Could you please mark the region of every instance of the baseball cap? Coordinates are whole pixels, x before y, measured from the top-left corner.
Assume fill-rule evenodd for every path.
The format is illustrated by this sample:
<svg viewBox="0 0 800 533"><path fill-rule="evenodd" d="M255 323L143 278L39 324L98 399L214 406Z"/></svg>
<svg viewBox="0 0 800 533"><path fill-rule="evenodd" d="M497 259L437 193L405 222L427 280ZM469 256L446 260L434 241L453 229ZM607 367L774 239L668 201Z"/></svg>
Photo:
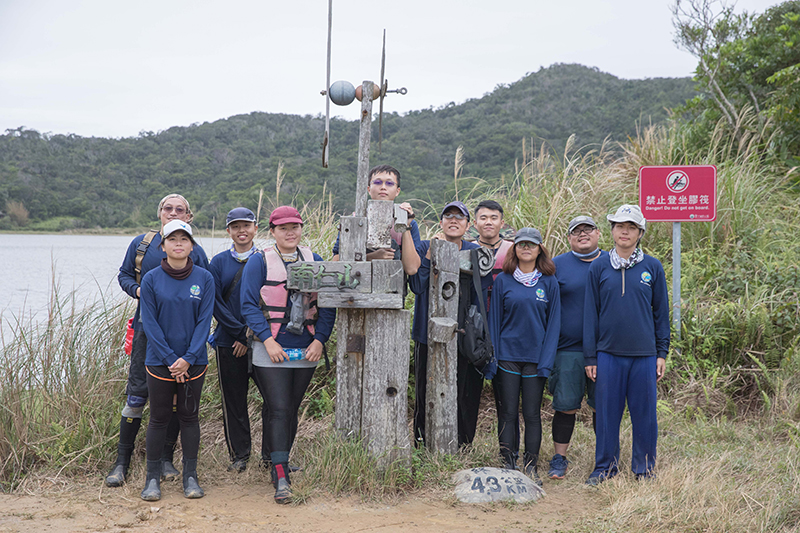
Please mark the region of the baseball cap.
<svg viewBox="0 0 800 533"><path fill-rule="evenodd" d="M515 236L514 243L516 244L520 242L530 242L537 245L542 243L543 241L540 231L534 228L525 227L517 231Z"/></svg>
<svg viewBox="0 0 800 533"><path fill-rule="evenodd" d="M255 217L254 213L250 210L244 207L238 207L233 209L228 213L226 223L226 227L232 223L238 221L244 221L251 222L255 223Z"/></svg>
<svg viewBox="0 0 800 533"><path fill-rule="evenodd" d="M617 209L614 215L607 215L607 220L613 223L630 222L634 223L637 227L643 231L646 231L646 221L638 205L624 204Z"/></svg>
<svg viewBox="0 0 800 533"><path fill-rule="evenodd" d="M454 207L458 208L461 213L465 216L467 220L470 220L469 210L467 208L462 202L458 201L454 201L445 205L440 214L440 219L444 218L444 215L450 208Z"/></svg>
<svg viewBox="0 0 800 533"><path fill-rule="evenodd" d="M582 215L574 218L569 222L568 229L568 233L571 233L577 226L582 225L588 225L596 229L599 227L591 217Z"/></svg>
<svg viewBox="0 0 800 533"><path fill-rule="evenodd" d="M270 216L269 223L276 226L289 223L296 223L303 224L303 221L298 211L293 206L281 206L272 211Z"/></svg>
<svg viewBox="0 0 800 533"><path fill-rule="evenodd" d="M191 226L187 223L180 220L174 219L168 223L163 227L162 234L162 238L165 239L174 232L179 231L183 231L188 234L189 237L193 244L196 244L195 240L193 239Z"/></svg>

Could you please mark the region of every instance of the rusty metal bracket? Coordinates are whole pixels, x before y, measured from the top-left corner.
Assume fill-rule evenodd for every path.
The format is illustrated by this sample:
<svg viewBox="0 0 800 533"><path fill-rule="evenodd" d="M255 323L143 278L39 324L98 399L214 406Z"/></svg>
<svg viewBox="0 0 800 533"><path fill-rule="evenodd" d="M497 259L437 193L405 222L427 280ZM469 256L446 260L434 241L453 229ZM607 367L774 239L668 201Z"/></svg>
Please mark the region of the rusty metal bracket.
<svg viewBox="0 0 800 533"><path fill-rule="evenodd" d="M355 334L348 334L346 340L346 351L349 353L365 353L366 343L366 339L365 335Z"/></svg>

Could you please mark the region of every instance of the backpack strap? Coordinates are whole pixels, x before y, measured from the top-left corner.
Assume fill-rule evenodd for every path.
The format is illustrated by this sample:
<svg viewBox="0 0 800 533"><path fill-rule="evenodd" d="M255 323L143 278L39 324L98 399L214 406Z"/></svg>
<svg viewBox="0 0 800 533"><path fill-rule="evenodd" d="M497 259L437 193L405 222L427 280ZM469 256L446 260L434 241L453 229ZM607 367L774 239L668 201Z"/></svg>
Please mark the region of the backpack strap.
<svg viewBox="0 0 800 533"><path fill-rule="evenodd" d="M160 232L156 230L149 230L137 247L135 261L134 271L137 284L140 284L142 275L141 272L143 259L155 235Z"/></svg>
<svg viewBox="0 0 800 533"><path fill-rule="evenodd" d="M478 255L478 248L472 250L471 254L473 278L473 284L479 300L479 307L483 320L485 334L487 339L491 339L488 327L488 321L482 291L482 285L479 272L478 263L479 260Z"/></svg>

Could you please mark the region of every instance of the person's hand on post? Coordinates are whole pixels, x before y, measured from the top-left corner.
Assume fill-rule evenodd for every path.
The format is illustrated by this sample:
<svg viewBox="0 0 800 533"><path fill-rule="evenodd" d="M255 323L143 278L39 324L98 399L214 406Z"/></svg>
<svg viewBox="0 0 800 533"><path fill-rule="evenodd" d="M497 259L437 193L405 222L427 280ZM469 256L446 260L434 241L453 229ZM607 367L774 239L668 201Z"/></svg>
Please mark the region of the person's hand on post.
<svg viewBox="0 0 800 533"><path fill-rule="evenodd" d="M315 362L319 361L321 357L323 349L323 344L315 338L306 350L304 357L307 361Z"/></svg>
<svg viewBox="0 0 800 533"><path fill-rule="evenodd" d="M188 371L190 366L188 362L180 356L169 368L171 374L173 378L175 378L178 383L184 383L188 375Z"/></svg>
<svg viewBox="0 0 800 533"><path fill-rule="evenodd" d="M408 213L409 219L414 217L414 214L412 206L407 202L399 203L399 207L404 210Z"/></svg>
<svg viewBox="0 0 800 533"><path fill-rule="evenodd" d="M659 357L657 360L657 364L656 368L657 374L657 382L661 381L665 374L666 370L666 363L664 358Z"/></svg>
<svg viewBox="0 0 800 533"><path fill-rule="evenodd" d="M390 248L384 248L368 253L366 256L367 261L378 260L390 260L394 259L394 250Z"/></svg>
<svg viewBox="0 0 800 533"><path fill-rule="evenodd" d="M431 242L433 240L446 240L445 236L443 232L438 232L431 238ZM426 254L426 258L430 260L430 246Z"/></svg>
<svg viewBox="0 0 800 533"><path fill-rule="evenodd" d="M270 358L273 363L278 363L289 360L288 356L283 350L281 346L273 337L269 337L268 339L264 341L264 345Z"/></svg>
<svg viewBox="0 0 800 533"><path fill-rule="evenodd" d="M235 357L240 357L246 354L247 352L247 347L246 345L239 342L240 341L235 341L233 344L233 353Z"/></svg>
<svg viewBox="0 0 800 533"><path fill-rule="evenodd" d="M597 368L596 364L591 366L585 366L586 376L594 382L596 382L597 372Z"/></svg>

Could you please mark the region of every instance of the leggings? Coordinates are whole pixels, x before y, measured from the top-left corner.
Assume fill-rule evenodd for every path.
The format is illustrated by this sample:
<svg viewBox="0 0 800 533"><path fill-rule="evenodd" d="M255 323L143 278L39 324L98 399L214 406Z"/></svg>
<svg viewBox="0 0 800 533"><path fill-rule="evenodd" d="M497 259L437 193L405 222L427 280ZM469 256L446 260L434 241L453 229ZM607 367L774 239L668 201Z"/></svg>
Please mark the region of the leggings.
<svg viewBox="0 0 800 533"><path fill-rule="evenodd" d="M525 424L525 453L538 456L540 449L542 433L540 412L546 378L533 376L525 377L536 373L536 365L528 363L510 363L501 360L494 382L495 391L498 397L500 409L498 413L498 433L501 455L513 455L518 446L517 423L518 425L520 391L522 395L522 411ZM524 370L517 374L516 370Z"/></svg>
<svg viewBox="0 0 800 533"><path fill-rule="evenodd" d="M265 431L264 438L268 440L272 463L284 463L288 461L288 455L291 449L296 431L298 410L315 371L317 367L297 368L263 367L253 366L253 373L269 413L269 424Z"/></svg>
<svg viewBox="0 0 800 533"><path fill-rule="evenodd" d="M166 367L148 367L147 380L150 399L150 416L146 439L146 453L148 462L161 459L169 423L173 413L173 397L177 393L177 414L180 424L180 434L184 461L197 459L200 439L199 416L200 399L205 377L205 365L190 367L190 376L199 376L185 383L178 383L173 380L167 380L163 377L170 375Z"/></svg>

